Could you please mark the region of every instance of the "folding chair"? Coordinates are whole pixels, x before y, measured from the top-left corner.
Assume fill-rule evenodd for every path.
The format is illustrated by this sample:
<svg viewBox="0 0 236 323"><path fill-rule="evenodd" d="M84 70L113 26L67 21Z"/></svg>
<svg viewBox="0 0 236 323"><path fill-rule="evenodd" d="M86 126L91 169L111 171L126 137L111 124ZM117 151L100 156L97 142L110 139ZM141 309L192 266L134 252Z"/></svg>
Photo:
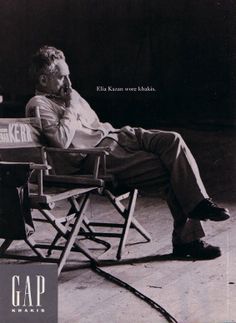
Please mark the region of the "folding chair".
<svg viewBox="0 0 236 323"><path fill-rule="evenodd" d="M123 223L99 221L90 221L86 215L83 220L83 225L79 234L103 244L107 247L107 251L110 249L111 245L106 242L98 239L98 237L113 238L119 239L119 242L116 257L119 261L121 259L128 237L129 229L134 229L144 238L144 242L151 242L151 236L144 228L134 217L134 212L138 193L138 189L131 189L127 187L121 187L117 184L115 179L112 174L107 174L106 169L106 156L109 152L109 149L105 148L107 154L97 156L94 166L93 176L99 177L103 179L103 189L97 190L98 194L102 195L107 198L110 203L123 218ZM67 154L76 152L75 149L64 149L48 147L46 148L46 152L63 153ZM89 149L77 149L81 154L88 154L92 153L96 155L96 151L100 151L100 148L91 148ZM34 108L28 112L30 116L40 118L40 113L38 108ZM60 181L60 177L51 175L46 177L46 181ZM99 175L99 166L102 157L103 159L103 173ZM119 229L119 232L111 232L113 228ZM74 177L69 177L72 183ZM108 230L103 231L104 227ZM98 231L94 228L99 228L99 231ZM57 238L56 237L55 242L56 244Z"/></svg>
<svg viewBox="0 0 236 323"><path fill-rule="evenodd" d="M123 223L114 222L96 221L90 221L85 215L83 222L85 229L84 231L80 232L80 235L91 238L95 237L118 238L119 242L117 250L116 257L119 261L122 257L123 253L127 241L128 235L130 229L134 229L144 238L144 242L151 242L151 236L138 221L134 218L134 214L136 202L138 194L138 190L136 189L129 190L126 188L122 194L118 193L115 189L115 193L110 189L105 188L100 194L107 198L110 203L123 218ZM113 232L112 229L118 229L120 232ZM124 202L127 200L126 204ZM98 228L100 230L95 230Z"/></svg>
<svg viewBox="0 0 236 323"><path fill-rule="evenodd" d="M131 189L127 187L121 187L116 182L116 180L112 174L107 174L106 169L106 157L109 153L109 149L104 148L107 154L99 155L95 161L94 166L93 176L103 178L103 189L97 190L98 194L106 197L112 206L122 217L124 222L123 223L99 221L91 221L85 216L83 220L83 225L79 234L104 244L103 240L98 241L98 237L115 238L119 239L118 250L117 248L116 258L120 260L124 251L128 236L129 229L134 229L144 238L144 242L149 242L152 240L151 236L144 228L134 217L134 212L138 193L138 189ZM77 151L74 149L65 149L46 147L47 152L62 153L69 154ZM96 154L97 150L99 152L101 148L95 147L97 148L84 149L76 150L82 154ZM33 108L28 112L30 116L40 118L40 113L38 108ZM103 173L99 175L99 167L102 158L103 160ZM55 177L51 176L47 176L46 180L50 182L51 178L55 182ZM119 229L120 232L111 232L113 228ZM105 242L105 243L107 250L112 246ZM69 179L73 182L73 176ZM103 231L104 227L108 230ZM94 228L99 228L99 231L98 231ZM60 180L58 176L56 180ZM87 175L87 180L89 175Z"/></svg>
<svg viewBox="0 0 236 323"><path fill-rule="evenodd" d="M113 177L104 173L101 178L99 174L99 169L101 158L104 159L109 152L107 148L75 149L44 148L41 144L41 126L39 117L31 117L33 118L11 119L0 119L0 153L1 159L5 162L12 162L17 167L20 161L25 160L33 172L37 172L37 192L29 192L30 208L39 210L47 222L51 224L56 230L56 235L50 245L36 244L33 240L32 236L26 236L25 241L36 254L36 261L54 261L59 263L58 270L59 274L69 255L70 251L80 251L88 258L94 260L94 256L90 252L78 239L79 236L84 236L97 242L104 244L107 249L111 246L107 242L98 238L105 237L120 238L117 254L117 259L121 258L130 228L136 229L145 239L145 241L150 241L151 237L148 233L133 216L138 191L134 189L118 195L113 193L110 188L108 189L107 184L113 182ZM60 153L93 154L95 158L93 174L72 176L66 175L56 175L47 162L47 152L54 153ZM124 220L123 224L102 222L91 222L88 218L85 213L91 191L106 196L115 208L122 216ZM68 200L70 204L69 210L59 221L52 213L56 203L63 200ZM6 239L0 249L0 256L10 256L6 252L13 239ZM120 228L121 232L119 233L96 231L94 227L103 227ZM60 259L53 259L50 253L54 250L62 250ZM63 236L65 243L64 247L58 246L57 242ZM46 258L44 254L41 253L39 248L45 248L50 259ZM127 206L123 205L122 200L129 199ZM40 164L35 164L35 162L40 162ZM28 188L32 187L31 183Z"/></svg>
<svg viewBox="0 0 236 323"><path fill-rule="evenodd" d="M101 187L95 193L105 197L113 208L122 216L123 222L115 222L110 220L109 222L101 221L90 221L86 214L83 218L81 229L79 235L90 239L102 244L104 244L108 251L112 246L106 241L98 239L101 238L117 238L119 241L116 255L116 259L120 260L124 251L130 229L134 229L144 238L144 242L151 242L151 236L134 217L134 213L138 194L138 189L130 189L126 187L118 187L114 177L110 174L106 174L105 162L103 162L103 172L99 174L99 167L101 158L105 159L109 153L109 149L105 147L102 148L103 156L100 153L101 148L79 149L65 149L49 147L45 148L45 152L65 154L72 153L77 151L81 153L93 153L100 152L94 165L93 175L79 175L67 176L67 179L71 184L75 182L77 178L86 178L86 182L90 180L90 176L102 179L103 183ZM63 179L64 175L49 174L44 176L45 183L60 183ZM59 234L54 241L55 245L59 237ZM116 229L120 232L114 232L113 229ZM54 163L51 159L51 165Z"/></svg>
<svg viewBox="0 0 236 323"><path fill-rule="evenodd" d="M90 193L102 187L105 182L96 176L77 176L71 184L70 177L65 176L53 177L50 181L50 185L45 185L45 175L51 167L45 162L45 152L39 141L40 139L40 120L37 118L23 118L21 119L0 119L0 157L2 161L0 163L0 198L1 202L0 211L0 221L1 225L0 236L4 240L0 248L0 257L12 259L21 259L48 262L54 262L58 263L58 273L59 275L71 251L81 252L88 258L94 260L94 257L90 252L77 238L83 221L88 203ZM34 209L39 211L43 217L42 221L48 223L56 230L56 234L60 236L64 241L63 245L53 245L53 242L48 244L35 242L32 235L34 227L30 209ZM8 250L14 240L24 240L34 253L34 256L26 256L12 253ZM69 201L69 210L65 215L66 221L57 218L52 212L56 204L61 201ZM98 149L94 152L96 163L96 167L99 167L99 158L107 153L105 149ZM59 250L59 257L49 257L52 249ZM34 180L35 184L30 183L29 179L36 173ZM48 251L47 255L41 249ZM13 208L15 202L17 207ZM38 163L32 161L42 161Z"/></svg>

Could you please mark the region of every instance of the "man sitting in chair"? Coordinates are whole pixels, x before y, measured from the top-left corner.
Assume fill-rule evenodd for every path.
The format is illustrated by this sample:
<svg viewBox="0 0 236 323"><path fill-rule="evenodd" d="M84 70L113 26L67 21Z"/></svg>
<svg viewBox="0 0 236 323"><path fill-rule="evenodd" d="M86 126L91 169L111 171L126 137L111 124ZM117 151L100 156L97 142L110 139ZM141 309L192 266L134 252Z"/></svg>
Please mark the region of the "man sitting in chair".
<svg viewBox="0 0 236 323"><path fill-rule="evenodd" d="M30 71L35 84L36 92L34 97L29 100L26 107L26 116L32 116L32 111L38 108L40 113L44 138L49 146L64 148L83 148L107 146L111 149L106 165L108 172L114 175L118 183L133 188L153 190L164 195L174 219L174 227L172 237L173 255L179 257L191 257L197 259L211 259L221 255L220 248L208 244L201 239L204 235L200 220L224 221L230 217L229 211L216 205L209 197L200 176L197 165L189 149L179 133L157 130L148 130L126 126L120 129L116 129L109 123L100 122L99 118L89 105L72 87L69 69L62 51L53 47L43 46L33 57ZM81 161L82 157L74 156L69 161L69 165L65 170L66 160L61 165L61 171L74 172L76 167L88 170L92 167L92 161L90 157L86 157Z"/></svg>

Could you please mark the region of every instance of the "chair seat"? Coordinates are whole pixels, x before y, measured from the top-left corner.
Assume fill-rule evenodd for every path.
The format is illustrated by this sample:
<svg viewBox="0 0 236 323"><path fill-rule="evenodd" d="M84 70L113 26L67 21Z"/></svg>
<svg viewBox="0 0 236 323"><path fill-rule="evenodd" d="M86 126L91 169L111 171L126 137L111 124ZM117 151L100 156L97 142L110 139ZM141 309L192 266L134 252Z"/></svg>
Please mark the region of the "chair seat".
<svg viewBox="0 0 236 323"><path fill-rule="evenodd" d="M89 175L44 175L44 185L48 186L49 185L60 186L69 188L76 187L82 187L91 186L103 187L104 185L104 180L99 178L99 179Z"/></svg>
<svg viewBox="0 0 236 323"><path fill-rule="evenodd" d="M30 204L33 208L34 207L39 204L44 205L48 205L52 203L72 197L77 195L81 195L87 192L89 192L97 189L97 187L95 186L79 188L74 188L68 189L68 187L62 187L46 186L45 184L43 194L41 195L38 194L38 185L36 184L29 184L30 194L29 196L30 200Z"/></svg>

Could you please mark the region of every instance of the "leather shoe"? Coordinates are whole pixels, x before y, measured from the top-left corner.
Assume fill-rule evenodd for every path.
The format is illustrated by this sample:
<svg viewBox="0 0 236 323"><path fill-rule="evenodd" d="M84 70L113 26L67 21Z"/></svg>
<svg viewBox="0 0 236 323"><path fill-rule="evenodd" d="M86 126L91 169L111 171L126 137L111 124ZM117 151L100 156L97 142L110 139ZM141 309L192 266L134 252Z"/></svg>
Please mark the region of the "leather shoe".
<svg viewBox="0 0 236 323"><path fill-rule="evenodd" d="M217 221L223 221L227 220L230 216L229 210L226 208L221 208L210 199L205 199L199 203L194 209L193 211L189 213L189 218L201 220L206 221L206 220Z"/></svg>
<svg viewBox="0 0 236 323"><path fill-rule="evenodd" d="M200 260L201 259L213 259L218 257L221 256L221 252L219 247L213 246L199 239L186 244L174 245L173 248L173 256L177 257L192 258Z"/></svg>

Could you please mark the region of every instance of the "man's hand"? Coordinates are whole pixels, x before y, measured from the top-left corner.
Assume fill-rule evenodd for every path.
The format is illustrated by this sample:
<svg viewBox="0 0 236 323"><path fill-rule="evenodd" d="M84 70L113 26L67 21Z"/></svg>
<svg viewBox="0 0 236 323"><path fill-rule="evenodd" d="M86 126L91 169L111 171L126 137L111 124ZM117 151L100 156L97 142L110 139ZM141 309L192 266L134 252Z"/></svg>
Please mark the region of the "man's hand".
<svg viewBox="0 0 236 323"><path fill-rule="evenodd" d="M60 95L61 99L65 102L65 106L68 107L71 105L72 95L72 88L67 86L63 86L65 87L62 87L60 91Z"/></svg>

